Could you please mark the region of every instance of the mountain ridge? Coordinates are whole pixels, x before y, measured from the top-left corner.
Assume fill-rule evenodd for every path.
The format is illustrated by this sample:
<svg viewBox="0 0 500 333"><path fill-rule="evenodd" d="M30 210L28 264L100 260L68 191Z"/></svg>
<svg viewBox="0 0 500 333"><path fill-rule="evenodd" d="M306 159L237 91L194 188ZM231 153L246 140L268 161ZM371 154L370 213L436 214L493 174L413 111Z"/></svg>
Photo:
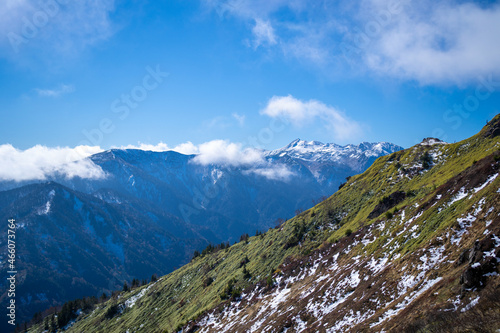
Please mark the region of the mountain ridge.
<svg viewBox="0 0 500 333"><path fill-rule="evenodd" d="M283 332L319 331L323 332L387 331L452 330L457 332L476 331L495 331L499 329L500 315L498 262L500 257L500 140L494 129L500 122L500 115L496 117L475 136L455 144L415 146L378 159L363 173L352 177L340 190L323 202L261 235L245 239L229 248L207 253L152 284L127 292L97 306L95 310L80 315L68 332L122 332L126 330L141 332ZM383 205L392 196L395 203ZM367 217L378 208L372 219ZM118 311L110 313L114 306Z"/></svg>
<svg viewBox="0 0 500 333"><path fill-rule="evenodd" d="M33 283L25 285L19 281L19 296L26 301L19 315L24 316L68 300L73 289L77 298L84 295L82 288L87 288L87 294L99 295L120 287L125 280L147 278L154 274L165 274L188 262L195 250L200 251L209 244L234 243L242 235L274 227L277 220L290 218L296 212L312 206L311 202L334 192L345 177L354 173L351 167L337 164L306 162L296 157L267 162L259 167L265 172L277 165L285 165L300 183L285 179L271 179L252 171L253 166L238 166L203 165L193 162L193 157L171 151L163 152L117 149L93 155L90 159L106 173L109 177L92 180L78 178L68 179L63 177L0 192L0 216L6 219L14 217L21 227L17 236L26 241L20 242L19 250L25 257L20 266ZM92 267L87 264L96 260L88 256L88 251L97 252L100 281L89 275ZM83 240L88 244L82 247L78 241L70 242L61 237L65 232L68 239ZM82 258L82 263L72 264L70 256ZM46 273L46 267L59 268L51 274ZM77 281L72 288L72 282L67 282L70 276ZM366 165L370 160L363 160L358 164ZM137 237L128 236L143 230ZM50 296L37 298L36 293ZM34 246L41 243L46 249ZM103 283L106 275L110 283ZM148 265L149 255L154 257ZM106 232L94 232L105 228ZM34 255L43 252L41 258ZM75 269L76 265L86 269Z"/></svg>

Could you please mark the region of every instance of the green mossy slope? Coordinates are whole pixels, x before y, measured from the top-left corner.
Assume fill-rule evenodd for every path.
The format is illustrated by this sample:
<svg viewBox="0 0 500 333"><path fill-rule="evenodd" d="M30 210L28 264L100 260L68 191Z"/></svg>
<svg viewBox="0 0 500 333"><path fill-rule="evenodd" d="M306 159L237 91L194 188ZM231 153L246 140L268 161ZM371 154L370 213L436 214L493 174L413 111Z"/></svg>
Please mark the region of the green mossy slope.
<svg viewBox="0 0 500 333"><path fill-rule="evenodd" d="M371 243L357 248L358 254L364 257L380 257L382 247L396 247L398 257L415 252L444 231L454 227L458 217L471 210L478 200L477 196L471 196L450 204L462 184L471 190L475 183L483 184L488 176L479 174L489 166L497 169L500 152L500 137L494 133L500 122L499 114L480 133L466 140L452 144L422 144L380 158L364 173L353 177L337 192L325 201L287 221L281 226L225 249L196 258L190 263L146 286L122 293L88 313L81 315L68 332L173 332L189 321L197 319L207 311L231 302L231 292L235 299L241 291L250 291L257 285L272 285L285 259L294 258L304 258L305 263L311 253L346 239L349 234L361 232L376 223L383 223L384 228ZM418 237L410 238L402 232L404 228L402 221L410 218L417 227ZM496 200L499 177L492 182L493 186L484 193L484 199L488 202ZM43 324L32 327L31 332L43 332ZM394 199L389 209L384 209L384 203L390 202L391 194ZM141 295L131 307L131 300L135 295ZM116 315L111 316L113 308L119 310Z"/></svg>

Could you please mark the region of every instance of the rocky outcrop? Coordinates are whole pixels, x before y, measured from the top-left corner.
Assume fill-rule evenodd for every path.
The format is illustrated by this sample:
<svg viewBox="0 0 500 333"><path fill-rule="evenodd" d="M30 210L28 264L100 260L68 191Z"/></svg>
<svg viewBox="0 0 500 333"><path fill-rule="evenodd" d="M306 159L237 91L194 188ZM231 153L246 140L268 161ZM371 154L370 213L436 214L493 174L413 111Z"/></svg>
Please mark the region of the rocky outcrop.
<svg viewBox="0 0 500 333"><path fill-rule="evenodd" d="M382 198L379 203L375 206L374 210L369 214L368 218L371 219L376 217L392 208L402 201L406 198L406 193L401 191L397 191L387 196Z"/></svg>

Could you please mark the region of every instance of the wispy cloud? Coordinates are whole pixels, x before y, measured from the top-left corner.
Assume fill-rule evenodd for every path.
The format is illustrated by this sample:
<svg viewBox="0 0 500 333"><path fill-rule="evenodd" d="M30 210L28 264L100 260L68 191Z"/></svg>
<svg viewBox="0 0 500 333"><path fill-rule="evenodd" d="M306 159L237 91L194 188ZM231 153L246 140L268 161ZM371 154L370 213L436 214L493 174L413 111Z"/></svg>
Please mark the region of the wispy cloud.
<svg viewBox="0 0 500 333"><path fill-rule="evenodd" d="M235 112L228 116L217 116L203 122L202 126L207 129L212 129L221 130L233 127L237 125L241 127L245 125L246 116Z"/></svg>
<svg viewBox="0 0 500 333"><path fill-rule="evenodd" d="M155 144L157 145L141 143L140 142L136 145L132 145L132 144L124 146L117 147L113 147L113 148L124 149L135 149L147 151L161 152L166 151L172 150L172 148L168 147L168 145L162 142Z"/></svg>
<svg viewBox="0 0 500 333"><path fill-rule="evenodd" d="M60 1L50 0L46 1L26 0L9 0L0 2L0 50L4 54L16 57L20 54L25 55L24 50L36 50L35 55L48 54L68 55L78 53L88 46L105 39L112 35L115 30L110 17L115 8L114 0L94 1L90 0L74 1Z"/></svg>
<svg viewBox="0 0 500 333"><path fill-rule="evenodd" d="M203 126L207 128L208 129L214 129L212 128L220 129L224 129L232 126L231 121L228 117L224 116L217 116L213 118L203 122Z"/></svg>
<svg viewBox="0 0 500 333"><path fill-rule="evenodd" d="M45 180L56 175L61 175L67 178L72 178L77 177L89 179L99 179L105 177L104 171L90 160L85 158L91 155L102 151L100 147L80 146L75 148L61 147L52 148L38 145L25 150L19 150L8 144L0 145L0 180L7 181Z"/></svg>
<svg viewBox="0 0 500 333"><path fill-rule="evenodd" d="M255 19L255 25L252 30L254 35L254 39L253 44L254 48L258 48L261 45L275 45L277 42L277 38L275 35L273 27L269 21L265 21L261 19Z"/></svg>
<svg viewBox="0 0 500 333"><path fill-rule="evenodd" d="M485 6L470 2L460 3L449 1L437 4L431 0L413 2L401 7L401 12L390 16L390 20L385 27L381 27L381 33L373 38L373 42L369 43L364 53L364 60L369 68L382 75L389 75L404 79L415 80L423 84L455 84L460 85L477 80L479 76L485 76L491 74L500 75L500 7L498 3ZM379 1L372 0L371 4L376 13L386 10L387 4L383 4Z"/></svg>
<svg viewBox="0 0 500 333"><path fill-rule="evenodd" d="M241 115L237 113L233 113L232 116L238 123L240 127L244 126L246 118L246 116L245 115Z"/></svg>
<svg viewBox="0 0 500 333"><path fill-rule="evenodd" d="M222 16L231 15L240 19L250 26L253 40L248 44L255 49L262 47L274 47L282 51L283 55L323 65L328 62L328 58L334 48L330 40L331 35L337 34L341 26L334 16L338 12L327 10L332 1L318 1L312 2L305 0L256 0L202 0ZM284 12L288 12L292 15L279 15Z"/></svg>
<svg viewBox="0 0 500 333"><path fill-rule="evenodd" d="M57 176L61 176L70 179L77 177L85 179L101 179L106 177L106 173L88 157L105 150L97 146L57 147L53 148L39 145L25 150L19 150L9 144L0 145L0 181L18 181L47 180ZM127 149L136 149L159 152L166 151L175 151L188 155L195 155L191 162L202 165L207 165L211 164L223 166L240 168L244 174L253 174L274 180L287 181L294 175L285 165L274 165L266 161L262 151L257 149L244 147L238 143L234 143L224 140L214 140L197 145L187 142L171 148L163 142L155 145L140 143L136 145L130 145L114 148Z"/></svg>
<svg viewBox="0 0 500 333"><path fill-rule="evenodd" d="M53 89L38 89L40 88L35 89L35 90L39 96L46 97L58 97L62 95L74 92L75 90L73 85L67 85L63 84L57 88Z"/></svg>
<svg viewBox="0 0 500 333"><path fill-rule="evenodd" d="M161 142L157 144L148 144L139 142L137 145L130 145L115 147L111 148L126 149L135 149L147 151L159 152L170 151L175 151L186 155L199 154L199 147L193 144L192 142L188 141L188 142L180 144L174 147L167 146L168 144Z"/></svg>
<svg viewBox="0 0 500 333"><path fill-rule="evenodd" d="M273 96L268 102L265 108L261 110L261 114L274 118L282 118L287 119L293 124L298 127L313 123L316 119L320 119L328 130L332 131L336 139L341 140L349 139L355 137L360 134L361 126L355 121L347 117L343 112L316 100L302 101L289 95L287 96Z"/></svg>
<svg viewBox="0 0 500 333"><path fill-rule="evenodd" d="M418 1L398 0L394 1L366 0L356 3L344 0L334 2L329 0L311 2L304 0L285 1L219 0L203 0L223 15L231 15L245 22L249 27L254 39L254 46L279 48L285 57L292 57L316 65L327 77L347 72L358 74L373 73L380 76L416 81L423 85L466 85L474 82L481 76L500 75L500 3L495 3L453 0L436 2L429 0ZM281 15L284 11L293 15Z"/></svg>
<svg viewBox="0 0 500 333"><path fill-rule="evenodd" d="M223 16L229 14L245 19L251 19L267 17L268 16L277 10L286 6L294 7L304 0L301 0L248 0L202 0L206 5L215 10L219 15Z"/></svg>

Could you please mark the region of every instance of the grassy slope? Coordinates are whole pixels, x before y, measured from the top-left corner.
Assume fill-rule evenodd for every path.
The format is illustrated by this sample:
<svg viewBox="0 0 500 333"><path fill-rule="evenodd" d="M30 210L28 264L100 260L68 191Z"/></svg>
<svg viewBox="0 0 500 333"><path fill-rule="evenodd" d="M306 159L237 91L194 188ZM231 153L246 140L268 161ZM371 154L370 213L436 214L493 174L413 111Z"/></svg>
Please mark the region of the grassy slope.
<svg viewBox="0 0 500 333"><path fill-rule="evenodd" d="M396 236L401 226L397 218L387 219L385 215L369 220L368 215L383 197L397 191L414 191L414 196L408 197L397 205L398 210L406 209L406 214L415 216L419 210L415 205L430 200L441 186L476 162L500 149L499 137L483 138L484 130L477 135L456 144L425 146L417 146L380 158L364 173L351 178L347 184L330 198L307 211L286 222L280 229L272 229L263 235L251 237L247 243L241 242L219 252L197 258L183 267L162 278L154 284L122 294L118 298L100 305L98 309L82 318L68 332L124 332L128 329L149 332L171 332L180 324L198 317L202 312L213 308L222 302L219 296L232 278L236 280L236 287L246 288L266 278L272 272L276 270L287 256L307 256L311 251L337 241L344 237L348 229L354 231L386 218L386 232L362 250L365 255L380 255L378 251L391 235ZM446 214L436 214L437 207L425 210L419 220L423 221L419 237L412 239L392 239L400 245L398 251L402 254L414 251L445 229L453 225L458 217L472 207L474 200L465 200L446 208ZM125 309L121 315L110 319L105 318L106 311L113 304L120 304L145 288L149 288L133 307ZM435 155L435 164L430 170L411 174L412 167L418 168L420 157L426 150ZM240 261L247 256L250 261L246 266L253 278L244 280ZM287 248L285 244L294 242L297 233L302 234L300 245ZM214 281L209 287L203 287L206 277L212 277ZM32 331L41 331L40 327L35 327ZM409 173L408 177L404 175L403 168ZM498 115L492 123L500 120Z"/></svg>

